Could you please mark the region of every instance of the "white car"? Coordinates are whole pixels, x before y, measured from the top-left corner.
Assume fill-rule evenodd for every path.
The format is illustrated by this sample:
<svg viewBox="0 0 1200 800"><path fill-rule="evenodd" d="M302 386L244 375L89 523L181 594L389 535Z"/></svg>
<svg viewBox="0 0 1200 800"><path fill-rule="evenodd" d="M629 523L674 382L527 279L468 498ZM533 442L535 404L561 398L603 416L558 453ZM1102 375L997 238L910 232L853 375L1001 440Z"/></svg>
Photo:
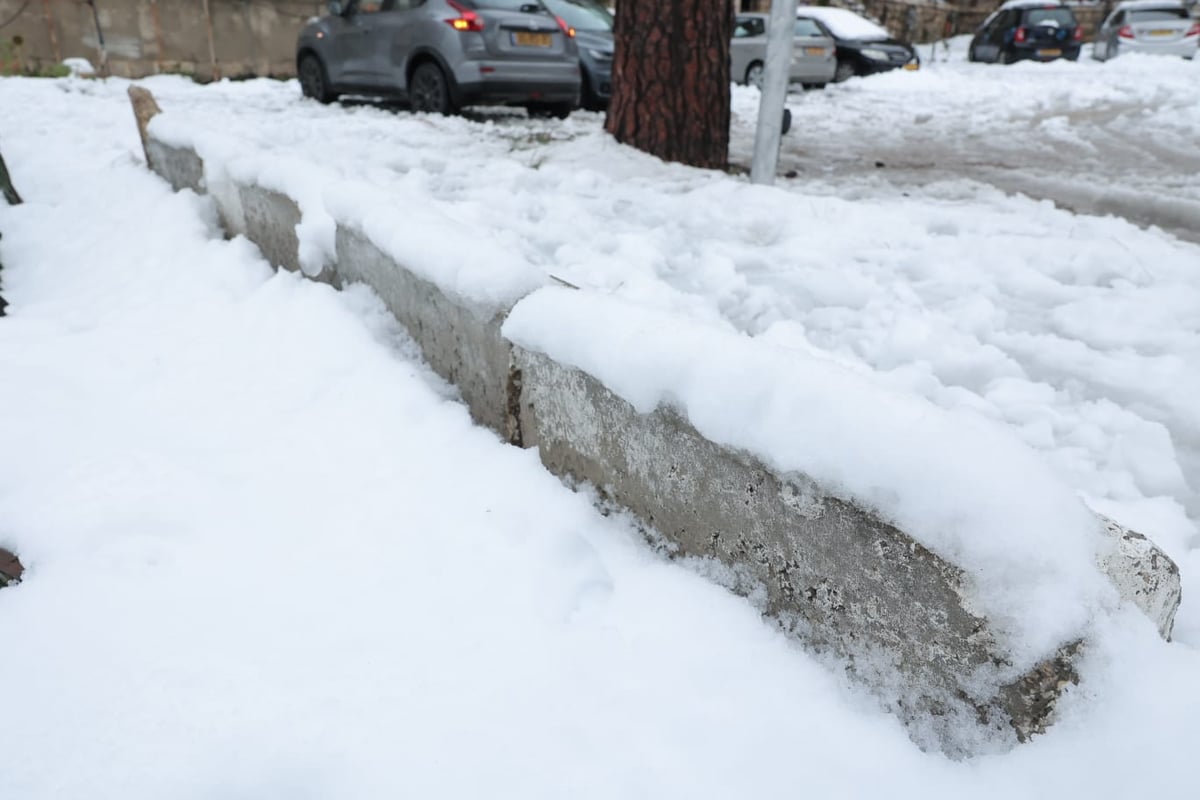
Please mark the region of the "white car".
<svg viewBox="0 0 1200 800"><path fill-rule="evenodd" d="M1183 3L1175 0L1130 0L1118 4L1097 32L1093 48L1093 57L1099 60L1107 60L1120 54L1132 52L1168 55L1191 59L1196 55L1200 41L1200 21L1192 18Z"/></svg>
<svg viewBox="0 0 1200 800"><path fill-rule="evenodd" d="M837 64L834 40L819 24L810 18L798 17L795 24L791 66L789 72L790 81L809 87L821 87L834 79ZM731 49L731 77L735 82L761 87L767 44L767 27L769 14L740 14L736 16Z"/></svg>

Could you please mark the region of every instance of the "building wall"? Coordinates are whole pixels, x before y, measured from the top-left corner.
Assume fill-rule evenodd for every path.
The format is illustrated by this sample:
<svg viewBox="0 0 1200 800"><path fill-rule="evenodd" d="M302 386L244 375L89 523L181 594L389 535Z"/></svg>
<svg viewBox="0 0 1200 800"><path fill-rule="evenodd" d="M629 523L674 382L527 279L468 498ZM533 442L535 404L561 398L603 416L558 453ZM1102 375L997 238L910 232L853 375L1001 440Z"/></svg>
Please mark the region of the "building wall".
<svg viewBox="0 0 1200 800"><path fill-rule="evenodd" d="M287 76L294 74L294 50L297 33L309 17L324 12L323 0L95 0L96 14L86 0L0 0L0 53L8 53L7 64L1 66L35 71L73 57L84 57L99 69L103 58L97 32L97 20L104 40L109 74L135 78L163 72L185 73L204 80L220 77Z"/></svg>

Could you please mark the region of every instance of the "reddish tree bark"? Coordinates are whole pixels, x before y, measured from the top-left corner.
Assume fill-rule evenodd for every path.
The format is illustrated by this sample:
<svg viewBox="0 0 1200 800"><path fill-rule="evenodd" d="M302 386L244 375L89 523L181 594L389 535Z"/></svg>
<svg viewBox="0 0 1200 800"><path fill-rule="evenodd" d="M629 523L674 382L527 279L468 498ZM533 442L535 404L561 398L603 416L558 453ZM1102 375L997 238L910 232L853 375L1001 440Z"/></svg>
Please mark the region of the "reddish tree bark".
<svg viewBox="0 0 1200 800"><path fill-rule="evenodd" d="M728 158L730 115L729 45L732 32L733 10L731 0L621 0L616 4L613 91L605 127L617 140L661 158L704 168L725 168Z"/></svg>

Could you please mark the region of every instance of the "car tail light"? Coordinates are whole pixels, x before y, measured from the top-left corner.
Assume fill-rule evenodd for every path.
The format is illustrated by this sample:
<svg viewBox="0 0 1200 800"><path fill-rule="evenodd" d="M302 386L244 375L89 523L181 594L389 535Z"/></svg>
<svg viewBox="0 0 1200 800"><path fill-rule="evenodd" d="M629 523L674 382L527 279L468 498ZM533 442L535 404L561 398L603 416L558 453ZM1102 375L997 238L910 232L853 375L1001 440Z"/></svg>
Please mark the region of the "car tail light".
<svg viewBox="0 0 1200 800"><path fill-rule="evenodd" d="M564 33L569 38L574 38L576 35L576 29L568 25L568 24L563 17L556 15L555 18L558 24Z"/></svg>
<svg viewBox="0 0 1200 800"><path fill-rule="evenodd" d="M484 29L484 20L475 12L466 8L452 0L447 0L447 3L450 7L459 12L459 16L444 20L456 30L463 32L482 32Z"/></svg>
<svg viewBox="0 0 1200 800"><path fill-rule="evenodd" d="M1128 24L1121 27L1118 31L1118 37L1126 39L1135 39L1135 34L1131 25Z"/></svg>
<svg viewBox="0 0 1200 800"><path fill-rule="evenodd" d="M1083 30L1082 26L1078 25L1074 28L1073 36L1072 37L1074 41L1082 41L1083 37Z"/></svg>
<svg viewBox="0 0 1200 800"><path fill-rule="evenodd" d="M1025 43L1027 36L1027 32L1026 28L1022 27L1018 27L1015 32L1014 37L1014 41L1017 43Z"/></svg>
<svg viewBox="0 0 1200 800"><path fill-rule="evenodd" d="M1195 37L1200 36L1200 22L1198 22L1193 24L1185 34L1185 37Z"/></svg>

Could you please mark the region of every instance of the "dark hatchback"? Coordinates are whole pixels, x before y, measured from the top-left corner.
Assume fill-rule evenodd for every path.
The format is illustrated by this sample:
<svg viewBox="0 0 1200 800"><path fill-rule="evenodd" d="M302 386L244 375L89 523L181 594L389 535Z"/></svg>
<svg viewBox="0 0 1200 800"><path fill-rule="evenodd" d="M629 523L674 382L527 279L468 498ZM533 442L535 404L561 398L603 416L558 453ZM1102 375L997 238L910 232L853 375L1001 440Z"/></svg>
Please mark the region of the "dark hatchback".
<svg viewBox="0 0 1200 800"><path fill-rule="evenodd" d="M837 63L834 81L841 82L855 76L865 76L896 69L915 70L919 68L920 61L915 49L910 43L894 38L886 29L867 19L846 9L822 6L799 6L796 16L815 20L835 41Z"/></svg>
<svg viewBox="0 0 1200 800"><path fill-rule="evenodd" d="M1083 42L1083 30L1070 8L1059 3L1042 0L1011 0L999 8L983 22L970 42L968 53L968 61L1010 64L1020 60L1050 61L1060 58L1077 61Z"/></svg>
<svg viewBox="0 0 1200 800"><path fill-rule="evenodd" d="M614 49L613 16L607 8L594 0L541 0L542 4L573 31L582 70L581 104L586 110L599 111L607 109L612 93L612 72Z"/></svg>

